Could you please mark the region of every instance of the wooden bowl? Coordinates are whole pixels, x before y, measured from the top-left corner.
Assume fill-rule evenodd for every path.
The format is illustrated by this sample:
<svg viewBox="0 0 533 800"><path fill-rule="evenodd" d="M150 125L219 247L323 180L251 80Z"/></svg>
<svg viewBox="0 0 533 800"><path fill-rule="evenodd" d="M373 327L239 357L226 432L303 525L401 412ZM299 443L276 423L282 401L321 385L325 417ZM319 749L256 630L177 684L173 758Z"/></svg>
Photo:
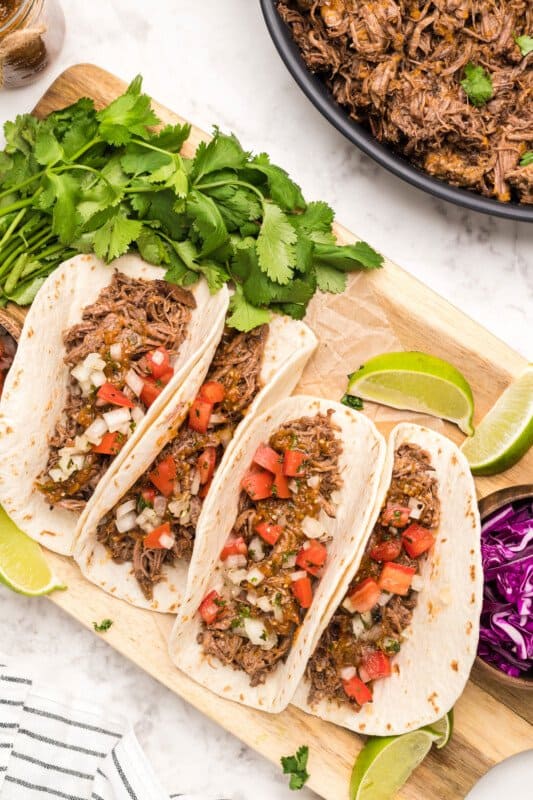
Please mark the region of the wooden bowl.
<svg viewBox="0 0 533 800"><path fill-rule="evenodd" d="M492 493L480 500L479 505L480 516L482 522L494 512L506 504L533 497L533 484L505 488ZM508 688L533 691L533 673L519 677L509 676L477 655L476 660L476 668L486 676Z"/></svg>

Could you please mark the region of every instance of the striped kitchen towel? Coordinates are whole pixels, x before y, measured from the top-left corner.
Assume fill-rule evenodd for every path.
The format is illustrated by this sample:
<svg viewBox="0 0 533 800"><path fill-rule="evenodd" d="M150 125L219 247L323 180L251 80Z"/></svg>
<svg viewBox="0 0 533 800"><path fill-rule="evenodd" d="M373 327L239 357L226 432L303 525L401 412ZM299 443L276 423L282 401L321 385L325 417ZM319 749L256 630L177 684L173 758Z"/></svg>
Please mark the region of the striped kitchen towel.
<svg viewBox="0 0 533 800"><path fill-rule="evenodd" d="M101 710L80 702L70 704L53 697L50 692L35 688L32 679L18 669L7 658L0 656L0 796L1 800L100 800L169 800L139 744L132 728L125 720L113 719ZM175 794L169 797L192 800L192 796Z"/></svg>

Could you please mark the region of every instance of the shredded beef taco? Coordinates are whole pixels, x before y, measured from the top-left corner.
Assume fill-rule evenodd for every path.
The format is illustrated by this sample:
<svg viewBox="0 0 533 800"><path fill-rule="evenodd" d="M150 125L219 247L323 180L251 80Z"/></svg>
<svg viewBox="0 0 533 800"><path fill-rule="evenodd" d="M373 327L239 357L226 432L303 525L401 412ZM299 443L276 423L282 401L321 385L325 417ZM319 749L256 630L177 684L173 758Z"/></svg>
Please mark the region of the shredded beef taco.
<svg viewBox="0 0 533 800"><path fill-rule="evenodd" d="M95 497L81 524L75 557L85 575L103 588L132 603L164 612L176 612L184 593L188 569L203 508L214 477L231 455L232 447L255 414L292 391L316 345L316 339L306 324L284 317L274 317L271 322L245 333L226 327L213 357L206 353L157 421L125 460L120 469Z"/></svg>
<svg viewBox="0 0 533 800"><path fill-rule="evenodd" d="M231 459L215 479L207 499L198 532L185 599L171 638L170 653L177 666L219 695L269 711L279 711L289 702L311 653L315 630L327 609L339 579L357 553L375 505L385 454L384 441L368 418L332 401L296 396L283 401L254 421L233 449Z"/></svg>
<svg viewBox="0 0 533 800"><path fill-rule="evenodd" d="M164 281L164 271L129 255L107 266L92 256L79 256L67 262L46 281L28 313L13 366L8 376L0 407L0 499L7 512L22 529L50 549L70 554L79 517L105 475L107 480L164 407L204 352L212 353L221 332L228 303L228 293L225 289L212 297L203 281L190 291Z"/></svg>
<svg viewBox="0 0 533 800"><path fill-rule="evenodd" d="M378 514L351 569L338 584L336 611L326 617L293 703L325 719L366 734L378 735L399 734L435 721L451 708L463 689L475 656L480 609L482 580L479 547L480 530L474 485L466 459L449 440L434 432L411 424L400 424L391 434Z"/></svg>

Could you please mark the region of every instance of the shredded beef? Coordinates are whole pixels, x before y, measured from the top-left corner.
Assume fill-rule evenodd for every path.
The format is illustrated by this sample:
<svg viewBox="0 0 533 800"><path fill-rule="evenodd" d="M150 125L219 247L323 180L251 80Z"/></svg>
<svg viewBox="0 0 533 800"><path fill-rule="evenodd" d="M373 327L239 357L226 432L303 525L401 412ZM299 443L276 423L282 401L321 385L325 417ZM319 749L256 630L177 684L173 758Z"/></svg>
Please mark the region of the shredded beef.
<svg viewBox="0 0 533 800"><path fill-rule="evenodd" d="M533 5L527 0L434 0L414 5L406 0L377 0L369 4L354 0L279 0L277 8L296 42L309 69L321 76L339 104L357 121L368 127L378 140L389 144L419 167L438 178L504 201L533 202L533 176L531 170L518 164L524 152L530 150L533 140L533 55L523 56L515 39L533 31ZM483 67L492 76L493 98L479 108L471 103L461 86L465 65L470 62Z"/></svg>

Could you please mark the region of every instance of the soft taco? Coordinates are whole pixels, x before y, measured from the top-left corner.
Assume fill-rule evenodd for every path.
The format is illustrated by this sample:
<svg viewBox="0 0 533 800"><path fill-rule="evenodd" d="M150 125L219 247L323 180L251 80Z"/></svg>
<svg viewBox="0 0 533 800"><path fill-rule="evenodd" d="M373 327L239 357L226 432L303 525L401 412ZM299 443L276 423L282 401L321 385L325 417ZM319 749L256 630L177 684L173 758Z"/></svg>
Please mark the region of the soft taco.
<svg viewBox="0 0 533 800"><path fill-rule="evenodd" d="M255 415L292 391L316 345L316 338L306 324L276 315L269 323L247 332L226 328L213 356L205 354L158 419L124 461L121 467L94 498L82 522L74 555L84 575L104 589L136 605L164 612L176 612L184 594L188 569L204 504L214 476L231 456L232 448Z"/></svg>
<svg viewBox="0 0 533 800"><path fill-rule="evenodd" d="M279 711L289 703L311 654L315 630L330 603L339 580L356 555L374 509L385 457L385 442L368 418L335 402L296 395L282 401L253 422L232 449L231 459L216 477L206 502L190 570L186 596L169 643L171 656L178 667L219 695L271 712Z"/></svg>
<svg viewBox="0 0 533 800"><path fill-rule="evenodd" d="M212 297L203 280L190 291L164 281L164 270L127 255L108 266L88 254L68 260L43 284L27 316L15 359L6 381L0 407L0 502L21 529L50 549L66 554L71 552L79 516L104 476L109 476L160 413L203 353L213 352L222 330L230 296L225 288Z"/></svg>
<svg viewBox="0 0 533 800"><path fill-rule="evenodd" d="M309 713L361 733L375 735L399 734L434 722L451 708L463 690L475 657L482 595L482 574L480 558L480 526L474 485L467 461L453 443L436 432L404 422L391 432L379 506L374 520L349 571L339 580L334 607L323 620L302 680L292 702Z"/></svg>

